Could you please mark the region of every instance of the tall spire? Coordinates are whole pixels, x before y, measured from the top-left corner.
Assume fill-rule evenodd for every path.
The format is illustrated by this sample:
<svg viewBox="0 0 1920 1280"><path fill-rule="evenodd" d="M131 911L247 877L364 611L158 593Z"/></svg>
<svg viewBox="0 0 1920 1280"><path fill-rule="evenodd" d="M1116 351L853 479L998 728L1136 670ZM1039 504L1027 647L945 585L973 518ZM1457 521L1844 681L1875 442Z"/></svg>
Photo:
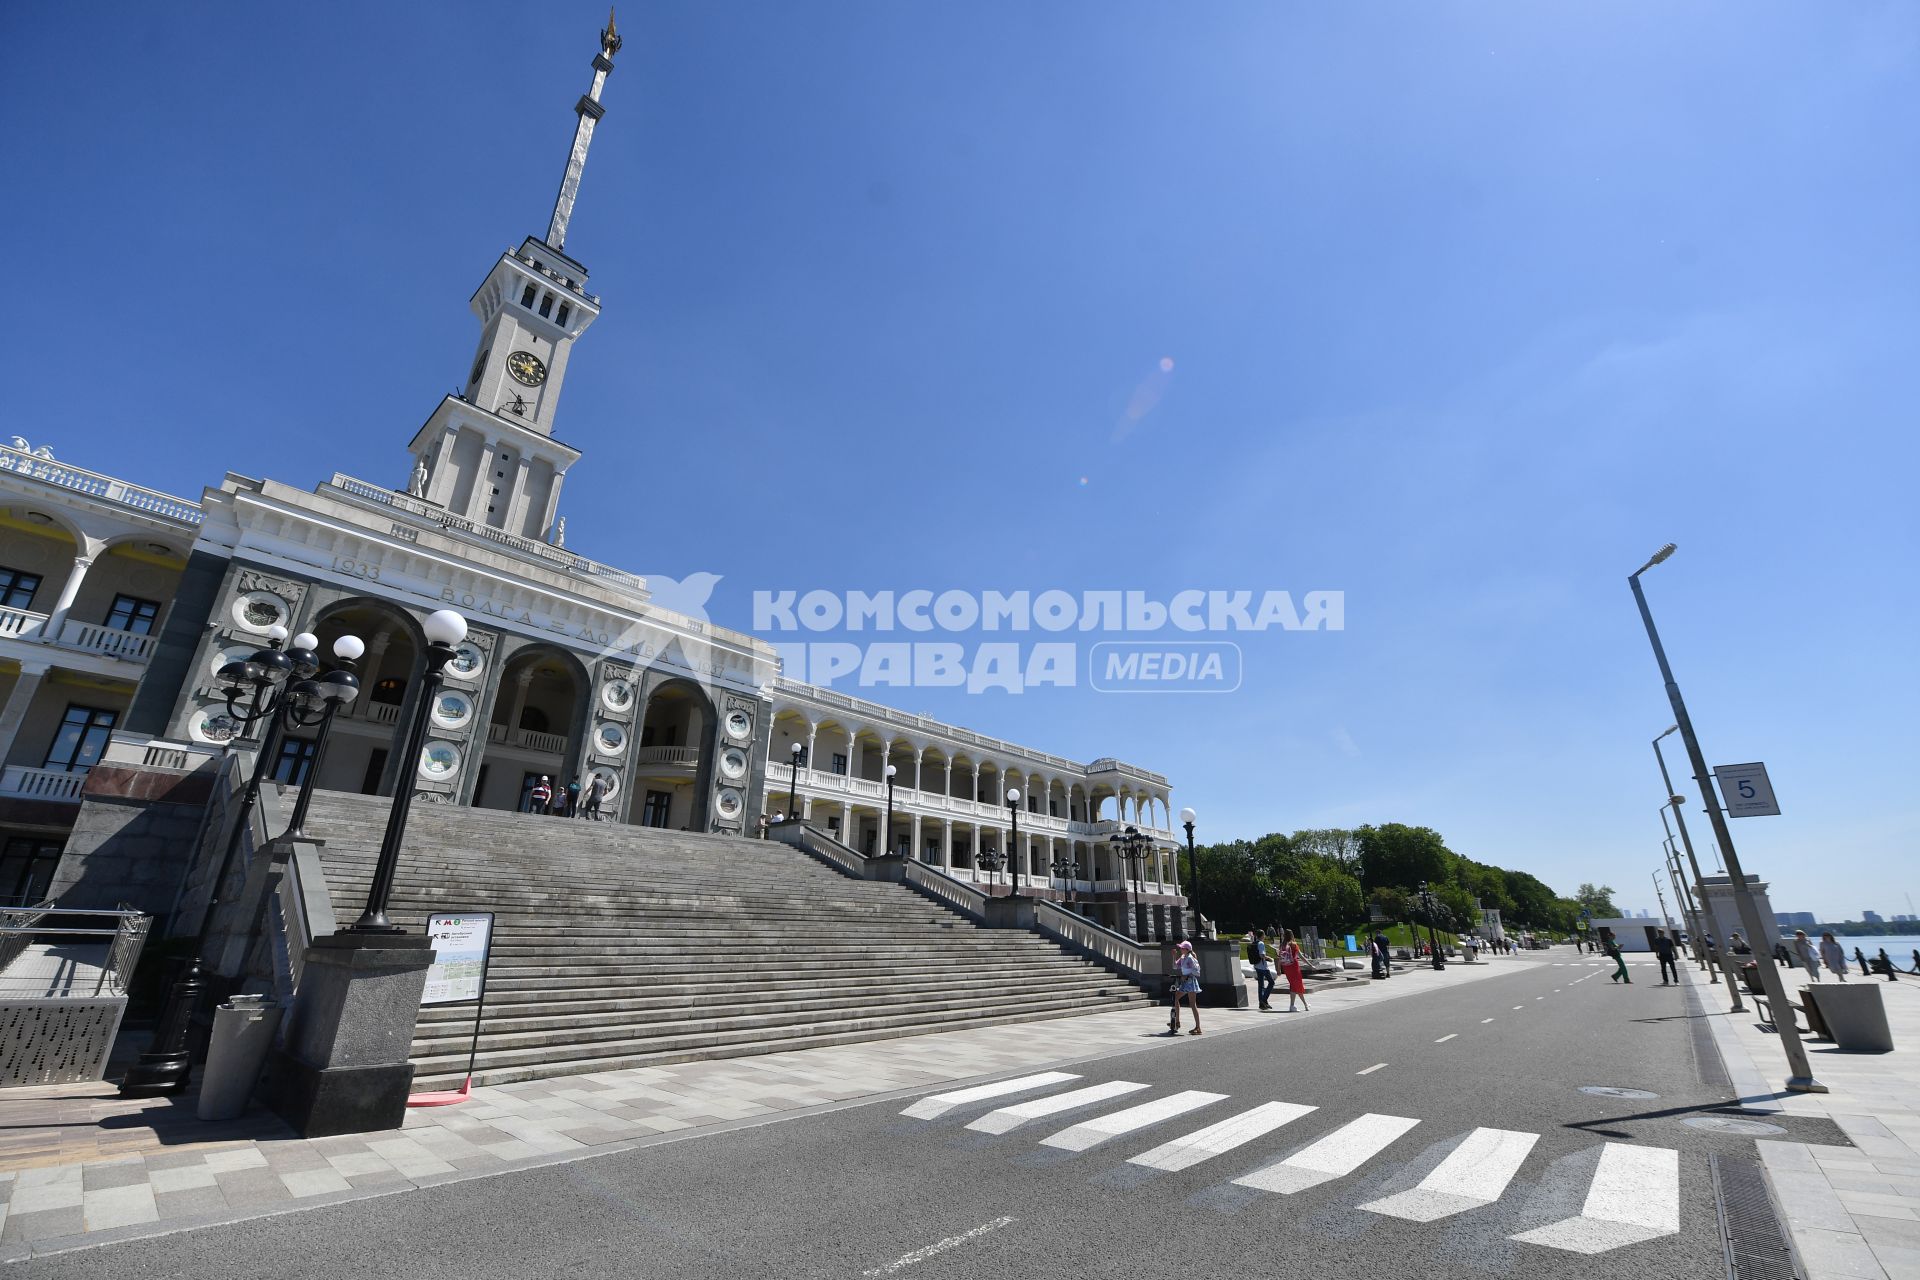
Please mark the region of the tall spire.
<svg viewBox="0 0 1920 1280"><path fill-rule="evenodd" d="M612 57L620 49L622 41L617 32L613 11L610 7L608 26L600 32L600 52L592 61L594 73L590 91L580 98L575 108L578 118L575 137L557 197L545 243L557 251L564 250L564 241L573 210L595 124L605 112L600 100L607 77L613 68Z"/></svg>

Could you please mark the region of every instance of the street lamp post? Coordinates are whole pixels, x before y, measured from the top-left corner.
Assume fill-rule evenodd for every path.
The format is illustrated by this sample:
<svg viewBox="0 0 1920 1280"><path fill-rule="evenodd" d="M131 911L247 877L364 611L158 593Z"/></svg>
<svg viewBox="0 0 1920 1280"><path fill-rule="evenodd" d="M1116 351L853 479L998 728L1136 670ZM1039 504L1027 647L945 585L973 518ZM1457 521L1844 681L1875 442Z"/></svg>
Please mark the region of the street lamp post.
<svg viewBox="0 0 1920 1280"><path fill-rule="evenodd" d="M386 914L408 818L429 719L445 666L456 656L456 647L467 635L467 622L454 610L438 610L425 619L423 627L428 643L425 653L425 671L400 760L400 770L365 909L357 921L339 932L355 934L403 934L404 927L390 922Z"/></svg>
<svg viewBox="0 0 1920 1280"><path fill-rule="evenodd" d="M987 850L983 848L975 853L975 862L978 867L987 871L989 876L989 894L993 885L998 882L994 879L1008 860L1003 852Z"/></svg>
<svg viewBox="0 0 1920 1280"><path fill-rule="evenodd" d="M1650 874L1656 890L1656 897L1662 909L1662 917L1664 926L1668 933L1673 933L1673 921L1667 907L1663 889L1658 871Z"/></svg>
<svg viewBox="0 0 1920 1280"><path fill-rule="evenodd" d="M1201 913L1198 903L1199 887L1195 849L1195 831L1197 816L1194 809L1188 807L1182 809L1179 816L1185 831L1189 868L1188 891L1194 918L1192 933L1194 939L1205 938Z"/></svg>
<svg viewBox="0 0 1920 1280"><path fill-rule="evenodd" d="M1080 870L1080 865L1077 858L1070 856L1055 856L1050 863L1050 868L1055 878L1064 878L1067 882L1067 903L1071 907L1075 900L1075 886Z"/></svg>
<svg viewBox="0 0 1920 1280"><path fill-rule="evenodd" d="M1017 788L1009 788L1005 794L1010 819L1009 858L1012 862L1013 878L1011 897L1020 897L1022 867L1026 860L1026 850L1020 843L1018 824L1018 809L1022 792Z"/></svg>
<svg viewBox="0 0 1920 1280"><path fill-rule="evenodd" d="M290 713L295 724L306 727L318 724L313 749L298 795L290 823L282 838L306 838L304 827L317 777L323 762L334 719L339 710L354 701L360 685L354 671L354 662L365 652L364 642L349 633L338 638L332 647L339 666L317 680L302 680L289 691L306 706L296 705ZM321 707L316 719L311 708L316 701Z"/></svg>
<svg viewBox="0 0 1920 1280"><path fill-rule="evenodd" d="M1671 810L1693 877L1695 895L1702 924L1700 942L1703 949L1708 947L1707 937L1713 918L1705 888L1703 872L1697 859L1683 813L1684 797L1674 791L1660 746L1661 740L1680 730L1677 722L1651 740L1668 799L1662 811ZM1727 987L1732 999L1731 1012L1745 1012L1740 992L1740 985L1729 950L1722 946L1711 949L1710 960L1716 961L1725 971ZM1636 581L1635 588L1638 597L1639 589Z"/></svg>
<svg viewBox="0 0 1920 1280"><path fill-rule="evenodd" d="M212 881L192 948L159 1016L153 1044L129 1069L118 1090L122 1096L149 1096L186 1089L191 1077L191 1054L187 1044L192 1018L205 987L201 959L243 835L249 828L262 781L275 762L294 701L286 684L290 676L304 682L317 670L316 639L306 632L292 638L292 652L283 651L289 632L278 624L268 630L269 646L221 668L227 712L240 736L261 721L266 725L253 768L234 811L220 863ZM239 705L243 697L249 700L244 711Z"/></svg>
<svg viewBox="0 0 1920 1280"><path fill-rule="evenodd" d="M1133 826L1128 825L1123 836L1116 836L1122 856L1126 861L1134 893L1135 938L1139 941L1148 941L1147 912L1144 896L1143 864L1147 856L1147 838Z"/></svg>
<svg viewBox="0 0 1920 1280"><path fill-rule="evenodd" d="M797 793L797 772L806 754L806 747L801 743L796 741L791 744L790 751L791 767L788 811L786 817L789 822L796 818Z"/></svg>
<svg viewBox="0 0 1920 1280"><path fill-rule="evenodd" d="M1725 819L1713 790L1712 780L1680 691L1665 654L1639 579L1645 571L1667 559L1677 549L1671 542L1658 551L1628 578L1659 668L1680 733L1717 842L1723 854L1738 914L1754 944L1754 960L1790 1070L1785 1086L1792 1092L1827 1092L1826 1087L1814 1079L1807 1053L1800 1039L1794 1015L1769 947L1763 944L1771 934L1752 897Z"/></svg>
<svg viewBox="0 0 1920 1280"><path fill-rule="evenodd" d="M1677 874L1678 857L1674 835L1667 816L1669 805L1662 805L1659 812L1665 834L1663 845L1664 854L1686 925L1691 936L1692 948L1697 962L1704 971L1708 972L1712 983L1718 986L1720 973L1709 962L1700 920L1700 915L1694 904L1692 894L1681 894L1681 877ZM1658 738L1654 744L1658 756Z"/></svg>
<svg viewBox="0 0 1920 1280"><path fill-rule="evenodd" d="M894 812L894 792L897 770L893 764L889 763L885 767L884 772L887 794L887 803L882 847L883 853L889 856L893 855L895 847L892 837L892 824Z"/></svg>

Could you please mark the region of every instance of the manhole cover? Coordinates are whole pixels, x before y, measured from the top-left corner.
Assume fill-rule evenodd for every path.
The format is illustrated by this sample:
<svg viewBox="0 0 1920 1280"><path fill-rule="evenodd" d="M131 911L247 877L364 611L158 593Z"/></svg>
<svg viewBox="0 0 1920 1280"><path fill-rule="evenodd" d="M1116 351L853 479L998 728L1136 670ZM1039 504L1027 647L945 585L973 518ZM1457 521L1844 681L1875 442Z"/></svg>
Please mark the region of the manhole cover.
<svg viewBox="0 0 1920 1280"><path fill-rule="evenodd" d="M1687 1126L1707 1131L1737 1135L1759 1137L1785 1133L1785 1128L1764 1122L1720 1116L1695 1116L1683 1121Z"/></svg>
<svg viewBox="0 0 1920 1280"><path fill-rule="evenodd" d="M1623 1087L1607 1086L1581 1086L1578 1091L1588 1095L1614 1098L1638 1100L1650 1100L1657 1099L1659 1095L1647 1091Z"/></svg>

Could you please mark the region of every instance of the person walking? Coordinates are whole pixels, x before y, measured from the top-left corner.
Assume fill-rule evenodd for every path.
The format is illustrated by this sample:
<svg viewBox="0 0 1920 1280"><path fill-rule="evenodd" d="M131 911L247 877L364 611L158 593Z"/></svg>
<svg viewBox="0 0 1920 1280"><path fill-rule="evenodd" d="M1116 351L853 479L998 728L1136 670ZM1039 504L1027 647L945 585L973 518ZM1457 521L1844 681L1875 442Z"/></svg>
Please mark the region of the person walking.
<svg viewBox="0 0 1920 1280"><path fill-rule="evenodd" d="M1604 954L1616 963L1616 972L1610 976L1610 981L1617 982L1623 981L1630 985L1631 980L1623 954L1617 940L1609 934L1603 937Z"/></svg>
<svg viewBox="0 0 1920 1280"><path fill-rule="evenodd" d="M1193 953L1192 942L1183 940L1178 945L1177 958L1174 965L1175 973L1173 1017L1170 1034L1178 1035L1181 1003L1184 999L1192 1010L1194 1025L1188 1034L1197 1036L1202 1034L1198 1009L1198 995L1200 991L1200 965Z"/></svg>
<svg viewBox="0 0 1920 1280"><path fill-rule="evenodd" d="M1822 939L1818 947L1819 960L1843 983L1847 980L1848 964L1844 948L1839 944L1831 930L1822 933Z"/></svg>
<svg viewBox="0 0 1920 1280"><path fill-rule="evenodd" d="M1261 930L1255 930L1250 938L1249 951L1256 979L1258 1010L1271 1012L1270 997L1275 985L1272 954L1265 941L1265 935Z"/></svg>
<svg viewBox="0 0 1920 1280"><path fill-rule="evenodd" d="M1289 1012L1294 1012L1296 999L1302 1011L1311 1011L1306 1003L1301 950L1292 931L1288 930L1279 954L1279 960L1289 988Z"/></svg>
<svg viewBox="0 0 1920 1280"><path fill-rule="evenodd" d="M529 794L529 812L543 815L548 813L553 793L549 776L543 775L536 781Z"/></svg>
<svg viewBox="0 0 1920 1280"><path fill-rule="evenodd" d="M1810 983L1820 981L1820 959L1816 950L1804 929L1796 929L1792 945L1792 953L1800 965L1806 969Z"/></svg>
<svg viewBox="0 0 1920 1280"><path fill-rule="evenodd" d="M605 779L597 773L590 777L584 799L582 816L596 822L602 821L601 806L607 791ZM764 817L762 835L764 839Z"/></svg>
<svg viewBox="0 0 1920 1280"><path fill-rule="evenodd" d="M1678 971L1675 940L1670 933L1660 932L1655 941L1655 949L1659 960L1662 976L1661 985L1678 984Z"/></svg>
<svg viewBox="0 0 1920 1280"><path fill-rule="evenodd" d="M581 791L580 785L577 780L568 783L565 792L564 803L565 807L560 816L573 818L578 816L578 808Z"/></svg>
<svg viewBox="0 0 1920 1280"><path fill-rule="evenodd" d="M1372 977L1383 980L1390 977L1390 955L1389 944L1384 934L1377 931L1371 940L1370 947L1372 966Z"/></svg>

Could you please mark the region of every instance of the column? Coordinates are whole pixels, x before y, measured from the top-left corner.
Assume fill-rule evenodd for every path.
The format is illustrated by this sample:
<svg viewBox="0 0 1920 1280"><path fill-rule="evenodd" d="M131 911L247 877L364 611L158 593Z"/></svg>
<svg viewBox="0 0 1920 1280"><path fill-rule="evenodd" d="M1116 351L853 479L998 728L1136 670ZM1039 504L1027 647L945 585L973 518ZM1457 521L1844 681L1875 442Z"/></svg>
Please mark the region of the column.
<svg viewBox="0 0 1920 1280"><path fill-rule="evenodd" d="M953 829L953 822L949 819L942 819L941 824L942 829L941 834L940 865L941 869L950 873L952 869Z"/></svg>
<svg viewBox="0 0 1920 1280"><path fill-rule="evenodd" d="M534 666L530 664L515 675L515 688L510 705L509 715L506 723L509 741L518 733L528 694L529 687L535 672Z"/></svg>
<svg viewBox="0 0 1920 1280"><path fill-rule="evenodd" d="M910 818L909 858L913 860L926 861L921 842L921 817L917 814L912 814Z"/></svg>
<svg viewBox="0 0 1920 1280"><path fill-rule="evenodd" d="M922 760L924 748L916 746L914 752L913 790L917 793L922 792Z"/></svg>
<svg viewBox="0 0 1920 1280"><path fill-rule="evenodd" d="M360 691L354 701L343 708L340 714L355 715L363 719L371 719L371 707L370 694L381 678L385 657L394 633L385 630L366 642L366 652L359 666Z"/></svg>
<svg viewBox="0 0 1920 1280"><path fill-rule="evenodd" d="M69 611L93 562L91 555L85 553L76 556L45 627L44 636L49 643L59 643L60 633ZM90 545L82 550L91 550Z"/></svg>
<svg viewBox="0 0 1920 1280"><path fill-rule="evenodd" d="M427 500L445 507L451 503L458 477L452 464L458 436L458 428L450 425L444 430L438 450L430 464L430 476L426 496Z"/></svg>
<svg viewBox="0 0 1920 1280"><path fill-rule="evenodd" d="M505 483L510 486L501 496L505 505L495 513L500 527L512 534L523 534L526 518L526 510L529 499L529 480L532 459L522 451L518 458L512 475ZM543 523L533 536L545 539L549 525Z"/></svg>
<svg viewBox="0 0 1920 1280"><path fill-rule="evenodd" d="M546 502L540 525L543 537L554 525L563 482L567 473L563 470L556 469Z"/></svg>
<svg viewBox="0 0 1920 1280"><path fill-rule="evenodd" d="M943 796L951 797L952 791L952 760L950 756L944 760L943 789Z"/></svg>
<svg viewBox="0 0 1920 1280"><path fill-rule="evenodd" d="M860 776L860 764L858 748L857 730L849 729L847 733L848 742L846 755L847 759L847 777L852 778Z"/></svg>
<svg viewBox="0 0 1920 1280"><path fill-rule="evenodd" d="M49 664L22 662L19 675L0 712L0 766L10 758L22 722L49 668Z"/></svg>
<svg viewBox="0 0 1920 1280"><path fill-rule="evenodd" d="M843 801L841 807L841 820L839 838L842 843L857 850L852 829L852 813L850 801Z"/></svg>

